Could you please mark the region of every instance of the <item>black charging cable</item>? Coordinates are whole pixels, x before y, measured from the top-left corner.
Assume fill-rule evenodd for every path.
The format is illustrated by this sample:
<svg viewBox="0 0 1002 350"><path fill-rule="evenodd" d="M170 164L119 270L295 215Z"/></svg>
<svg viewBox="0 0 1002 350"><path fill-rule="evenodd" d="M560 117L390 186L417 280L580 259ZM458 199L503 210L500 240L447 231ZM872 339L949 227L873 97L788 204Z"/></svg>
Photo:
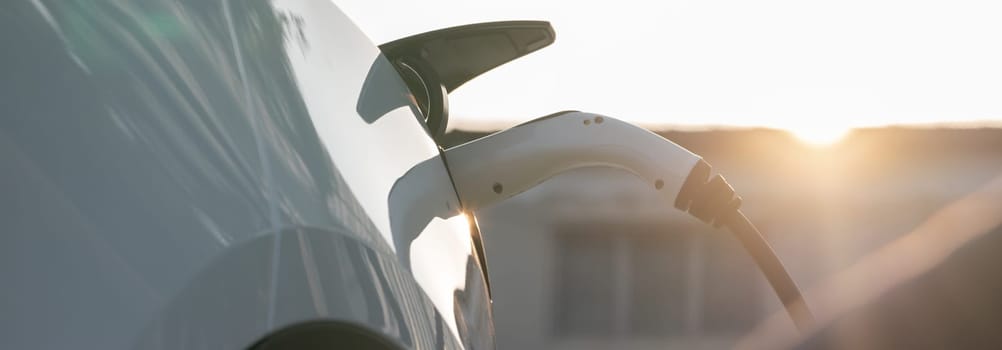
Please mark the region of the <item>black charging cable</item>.
<svg viewBox="0 0 1002 350"><path fill-rule="evenodd" d="M716 227L725 227L734 234L764 274L798 329L804 332L812 328L815 320L806 303L800 290L774 251L759 231L740 210L741 200L722 176L716 175L711 178L711 166L701 159L694 167L686 179L676 198L675 207L690 214L704 222L712 224Z"/></svg>

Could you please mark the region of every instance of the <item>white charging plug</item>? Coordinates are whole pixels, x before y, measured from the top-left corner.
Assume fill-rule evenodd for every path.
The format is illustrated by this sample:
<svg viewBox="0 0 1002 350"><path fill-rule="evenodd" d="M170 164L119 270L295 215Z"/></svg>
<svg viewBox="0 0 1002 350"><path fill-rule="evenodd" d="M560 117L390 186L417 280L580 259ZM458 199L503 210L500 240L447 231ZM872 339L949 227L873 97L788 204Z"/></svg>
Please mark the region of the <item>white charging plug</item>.
<svg viewBox="0 0 1002 350"><path fill-rule="evenodd" d="M580 112L563 112L528 122L512 128L444 151L444 157L464 211L471 212L519 194L552 177L569 170L592 166L622 168L641 178L671 204L703 221L719 227L727 227L739 240L763 272L799 329L806 332L813 326L813 317L799 289L763 236L739 210L741 201L721 175L711 176L710 166L697 155L674 143L647 130L613 118Z"/></svg>
<svg viewBox="0 0 1002 350"><path fill-rule="evenodd" d="M597 166L620 168L636 174L673 204L683 183L701 157L650 131L613 118L581 112L565 112L534 120L480 139L445 150L444 155L464 209L473 211L521 193L558 174L576 168Z"/></svg>

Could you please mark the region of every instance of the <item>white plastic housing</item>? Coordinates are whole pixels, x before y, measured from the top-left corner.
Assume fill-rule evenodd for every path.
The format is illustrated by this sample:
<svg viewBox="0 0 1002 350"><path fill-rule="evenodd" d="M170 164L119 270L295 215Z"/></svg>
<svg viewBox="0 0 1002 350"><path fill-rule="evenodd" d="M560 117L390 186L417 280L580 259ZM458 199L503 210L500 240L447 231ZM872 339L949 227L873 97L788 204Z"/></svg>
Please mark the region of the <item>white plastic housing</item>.
<svg viewBox="0 0 1002 350"><path fill-rule="evenodd" d="M613 118L580 112L569 112L535 120L489 136L445 150L445 158L465 211L474 211L523 192L553 176L572 169L595 166L620 168L631 172L650 184L651 188L661 193L669 203L673 203L684 181L701 157L670 141L645 129Z"/></svg>

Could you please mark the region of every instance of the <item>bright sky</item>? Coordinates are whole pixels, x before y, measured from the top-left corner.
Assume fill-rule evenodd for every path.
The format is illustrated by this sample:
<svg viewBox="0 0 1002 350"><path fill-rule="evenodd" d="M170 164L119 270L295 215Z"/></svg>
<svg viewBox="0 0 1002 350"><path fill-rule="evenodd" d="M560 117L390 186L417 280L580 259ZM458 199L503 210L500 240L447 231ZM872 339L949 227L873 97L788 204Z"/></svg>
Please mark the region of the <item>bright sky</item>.
<svg viewBox="0 0 1002 350"><path fill-rule="evenodd" d="M554 1L526 0L468 1L454 0L396 1L384 0L334 0L377 43L443 27L495 20L536 19L551 21L557 33L556 44L498 68L464 85L450 96L452 123L467 127L502 127L568 108L594 112L647 125L698 126L760 126L781 128L799 133L838 133L852 127L898 124L961 123L967 125L1002 125L1002 2L957 0L929 1L866 0L830 1L777 0Z"/></svg>

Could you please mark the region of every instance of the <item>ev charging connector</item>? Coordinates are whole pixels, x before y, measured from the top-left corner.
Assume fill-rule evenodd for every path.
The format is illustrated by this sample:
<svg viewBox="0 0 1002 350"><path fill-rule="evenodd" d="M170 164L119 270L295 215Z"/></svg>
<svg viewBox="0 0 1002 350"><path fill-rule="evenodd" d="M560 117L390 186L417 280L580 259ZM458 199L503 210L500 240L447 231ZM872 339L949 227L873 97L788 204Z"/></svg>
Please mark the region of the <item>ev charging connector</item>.
<svg viewBox="0 0 1002 350"><path fill-rule="evenodd" d="M610 167L623 169L643 179L652 189L677 208L688 212L704 222L726 227L735 234L763 272L798 328L804 332L812 326L813 318L798 288L774 252L759 232L739 210L741 201L729 184L719 175L710 177L710 167L701 157L666 139L643 128L607 116L571 111L543 117L444 151L444 156L464 211L472 212L523 192L560 173L583 167Z"/></svg>

